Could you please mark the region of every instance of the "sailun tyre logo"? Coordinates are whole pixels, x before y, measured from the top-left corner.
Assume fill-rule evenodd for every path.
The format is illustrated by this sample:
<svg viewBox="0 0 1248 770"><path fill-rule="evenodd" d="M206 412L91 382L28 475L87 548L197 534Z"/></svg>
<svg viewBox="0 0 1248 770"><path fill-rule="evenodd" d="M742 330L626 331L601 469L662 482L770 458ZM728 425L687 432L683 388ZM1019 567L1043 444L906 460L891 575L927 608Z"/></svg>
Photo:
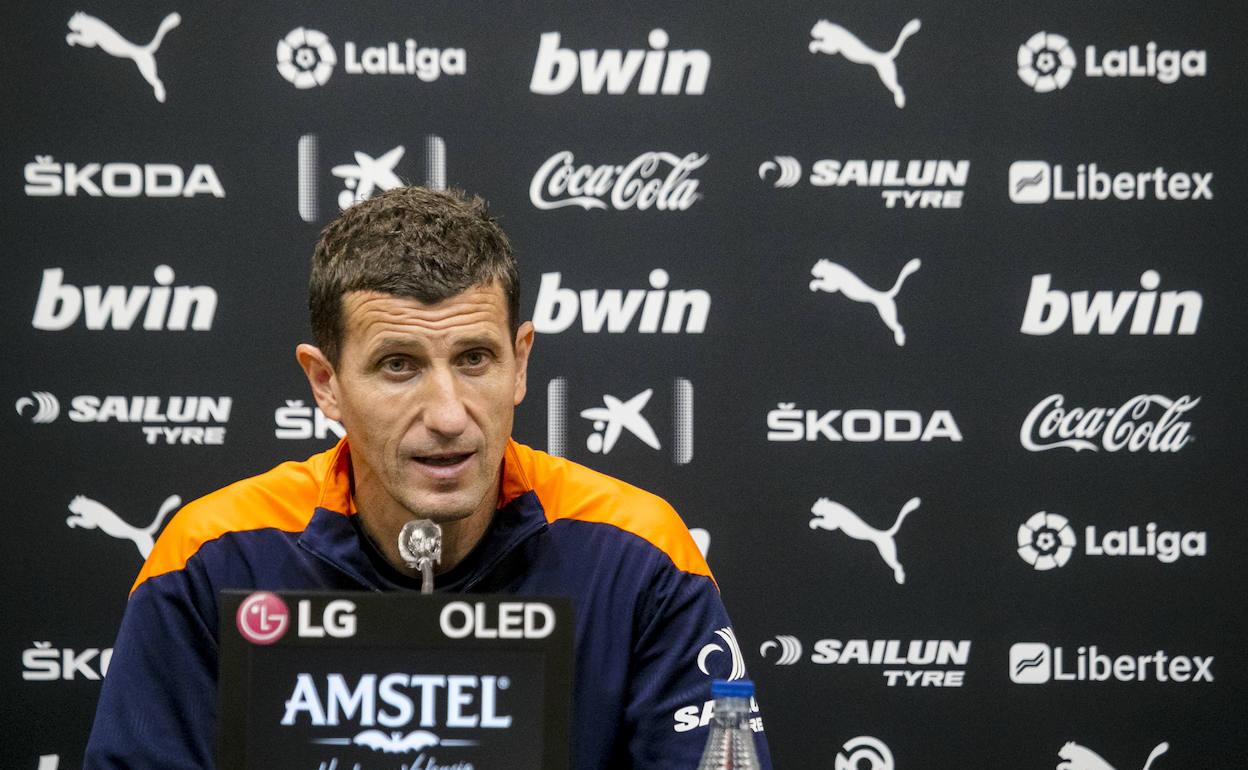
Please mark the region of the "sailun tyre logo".
<svg viewBox="0 0 1248 770"><path fill-rule="evenodd" d="M290 32L277 46L277 69L281 75L299 89L307 89L326 84L337 63L337 57L326 35L320 31L298 27Z"/></svg>
<svg viewBox="0 0 1248 770"><path fill-rule="evenodd" d="M731 671L727 678L730 682L744 678L746 670L743 656L733 630L728 626L715 631L716 635L723 641L731 658ZM698 654L697 663L699 670L704 674L711 677L711 673L707 667L707 660L710 655L716 652L725 652L725 648L719 644L712 642L703 646Z"/></svg>
<svg viewBox="0 0 1248 770"><path fill-rule="evenodd" d="M60 407L58 399L50 393L44 392L32 392L30 397L19 398L16 403L16 411L19 416L23 416L27 407L34 405L35 409L30 418L32 423L41 424L51 423L57 419L60 413Z"/></svg>
<svg viewBox="0 0 1248 770"><path fill-rule="evenodd" d="M241 635L250 642L257 645L269 645L278 641L283 637L290 625L290 615L288 607L280 597L270 592L256 592L247 597L240 605L236 615L236 624Z"/></svg>
<svg viewBox="0 0 1248 770"><path fill-rule="evenodd" d="M1018 530L1018 553L1022 559L1039 571L1045 571L1064 566L1068 561L1076 544L1076 536L1067 519L1060 515L1041 511L1030 517Z"/></svg>
<svg viewBox="0 0 1248 770"><path fill-rule="evenodd" d="M1064 88L1070 80L1076 64L1075 54L1067 39L1060 35L1041 31L1032 36L1028 41L1018 48L1018 74L1021 80L1038 93L1046 93Z"/></svg>
<svg viewBox="0 0 1248 770"><path fill-rule="evenodd" d="M863 762L866 762L865 770L894 770L894 760L890 749L879 739L869 736L859 736L846 742L835 758L835 770L864 770Z"/></svg>
<svg viewBox="0 0 1248 770"><path fill-rule="evenodd" d="M765 659L772 648L776 648L780 650L778 657L775 661L775 665L783 665L787 666L796 664L802 657L802 645L796 637L788 635L777 635L774 640L764 641L760 647L760 657Z"/></svg>
<svg viewBox="0 0 1248 770"><path fill-rule="evenodd" d="M789 156L775 156L774 160L766 161L759 165L758 174L760 179L766 181L768 173L774 171L780 171L773 184L774 188L791 188L796 186L801 179L802 169L800 162L796 158Z"/></svg>

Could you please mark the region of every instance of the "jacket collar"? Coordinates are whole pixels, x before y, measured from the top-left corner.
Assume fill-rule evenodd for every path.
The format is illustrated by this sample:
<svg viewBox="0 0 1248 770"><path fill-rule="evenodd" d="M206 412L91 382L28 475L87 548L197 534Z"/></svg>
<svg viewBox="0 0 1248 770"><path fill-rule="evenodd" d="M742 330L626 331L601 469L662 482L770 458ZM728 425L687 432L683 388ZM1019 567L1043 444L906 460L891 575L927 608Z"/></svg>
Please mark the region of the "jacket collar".
<svg viewBox="0 0 1248 770"><path fill-rule="evenodd" d="M363 587L376 590L417 589L420 582L401 573L386 561L361 528L351 492L351 470L349 445L345 436L329 454L327 466L322 478L315 513L299 539L300 546L347 575ZM470 590L488 576L524 542L547 529L546 515L519 460L515 442L509 439L504 456L498 508L483 538L461 563L435 580L436 590L457 591Z"/></svg>

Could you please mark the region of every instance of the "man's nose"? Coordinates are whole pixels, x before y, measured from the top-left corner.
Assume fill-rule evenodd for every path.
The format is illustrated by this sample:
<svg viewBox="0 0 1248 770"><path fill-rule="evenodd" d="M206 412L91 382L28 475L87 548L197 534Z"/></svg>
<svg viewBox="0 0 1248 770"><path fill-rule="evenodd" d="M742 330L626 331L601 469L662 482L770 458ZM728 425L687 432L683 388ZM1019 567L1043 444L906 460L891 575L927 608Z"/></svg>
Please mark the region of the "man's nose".
<svg viewBox="0 0 1248 770"><path fill-rule="evenodd" d="M458 382L453 372L442 369L434 369L426 379L427 390L425 394L424 419L425 427L433 432L451 437L460 435L466 430L469 420L461 395Z"/></svg>

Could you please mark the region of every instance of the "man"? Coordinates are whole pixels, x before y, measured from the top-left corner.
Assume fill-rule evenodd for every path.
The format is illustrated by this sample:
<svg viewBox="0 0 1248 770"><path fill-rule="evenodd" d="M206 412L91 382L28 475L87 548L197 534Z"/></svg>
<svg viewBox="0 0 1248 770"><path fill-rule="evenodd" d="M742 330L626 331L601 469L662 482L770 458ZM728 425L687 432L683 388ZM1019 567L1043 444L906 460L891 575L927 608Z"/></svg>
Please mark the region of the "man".
<svg viewBox="0 0 1248 770"><path fill-rule="evenodd" d="M699 655L730 624L708 569L681 520L665 502L632 486L511 441L514 407L523 400L534 327L519 321L518 275L509 244L480 199L412 187L392 190L351 207L325 229L313 255L309 301L315 346L301 343L295 352L323 412L344 424L348 436L333 449L226 487L184 507L163 532L133 587L87 749L86 768L211 768L215 749L218 592L225 589L414 590L421 580L399 557L397 537L404 522L425 517L440 524L444 535L438 591L569 596L576 613L572 764L578 768L695 768L707 731L693 728L708 699L710 679L699 667L724 677L739 653Z"/></svg>

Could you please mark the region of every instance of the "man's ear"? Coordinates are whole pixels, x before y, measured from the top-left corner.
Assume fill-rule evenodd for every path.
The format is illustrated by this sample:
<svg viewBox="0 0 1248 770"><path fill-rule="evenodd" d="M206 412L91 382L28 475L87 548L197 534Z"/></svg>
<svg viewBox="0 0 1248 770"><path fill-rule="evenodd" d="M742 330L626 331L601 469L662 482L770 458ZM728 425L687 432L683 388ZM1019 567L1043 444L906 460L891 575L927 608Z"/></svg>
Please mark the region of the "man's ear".
<svg viewBox="0 0 1248 770"><path fill-rule="evenodd" d="M319 348L311 344L301 343L296 347L296 357L305 374L318 405L323 413L329 418L341 422L341 414L338 404L336 377L333 366Z"/></svg>
<svg viewBox="0 0 1248 770"><path fill-rule="evenodd" d="M519 406L527 391L527 366L535 335L534 325L527 321L522 323L517 331L514 347L517 367L513 404Z"/></svg>

